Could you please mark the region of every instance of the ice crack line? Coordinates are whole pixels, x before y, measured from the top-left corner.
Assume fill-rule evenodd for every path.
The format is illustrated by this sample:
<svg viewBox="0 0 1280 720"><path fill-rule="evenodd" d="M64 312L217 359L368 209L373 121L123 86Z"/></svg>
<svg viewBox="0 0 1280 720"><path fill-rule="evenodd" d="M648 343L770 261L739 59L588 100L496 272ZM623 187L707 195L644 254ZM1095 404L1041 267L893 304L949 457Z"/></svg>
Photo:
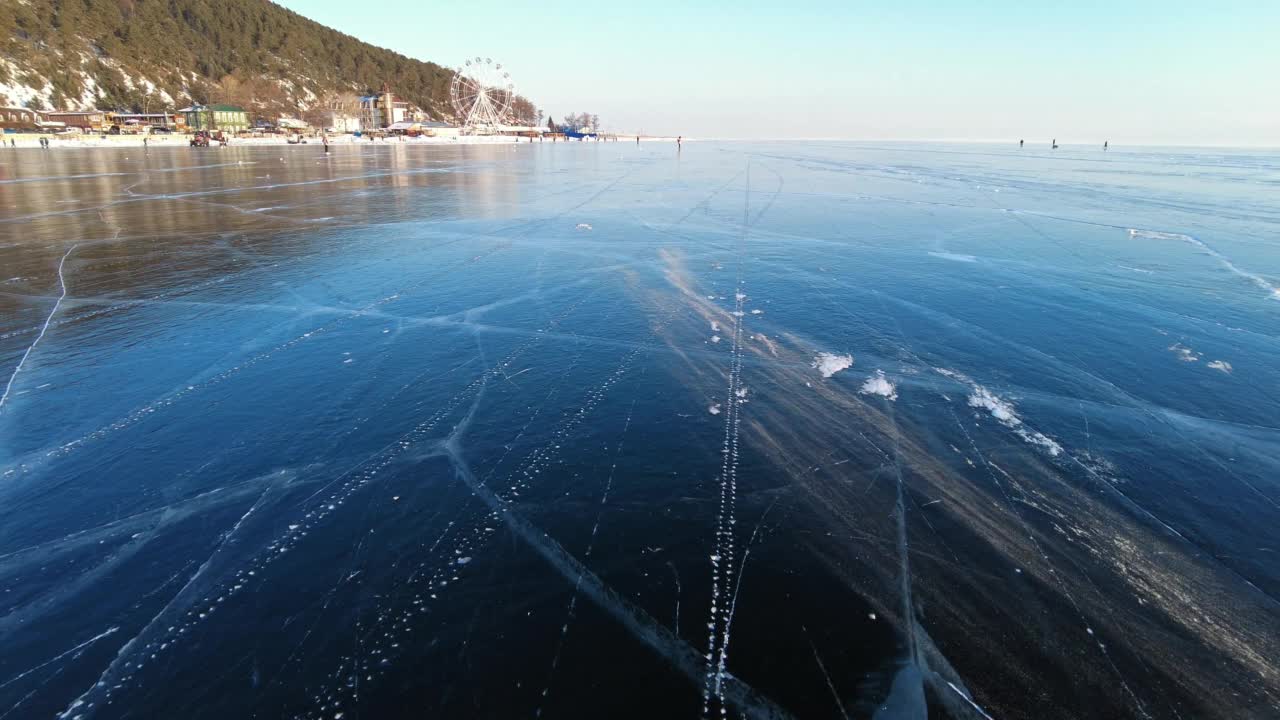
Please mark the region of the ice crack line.
<svg viewBox="0 0 1280 720"><path fill-rule="evenodd" d="M411 606L400 610L380 605L378 621L369 629L369 655L376 661L357 660L349 667L340 667L329 677L334 686L313 697L315 707L294 717L318 720L328 717L334 707L356 701L353 695L356 679L368 683L378 679L399 657L402 636L415 631L415 618L428 613L430 608L449 587L461 579L472 560L495 536L496 528L515 516L521 495L535 486L535 481L556 462L564 445L609 392L630 370L636 358L651 347L642 344L623 355L613 373L585 395L578 410L560 421L545 443L532 451L503 478L490 484L502 463L501 458L482 479L472 474L460 443L467 427L460 424L452 441L442 444L443 453L454 463L458 475L485 505L487 512L459 524L466 527L456 534L451 547L443 551L434 571L428 572L425 561L406 584L412 595ZM573 586L576 598L594 598L593 585L601 582L575 558L576 571L563 573ZM525 434L543 408L539 407L501 456L506 457L517 440ZM674 307L656 322L652 331L657 334L675 314ZM557 383L557 387L566 383L580 358L576 358ZM741 689L729 687L729 701L741 703ZM576 610L575 600L569 608L570 614ZM562 634L567 632L567 621L562 627ZM548 399L559 390L552 388Z"/></svg>
<svg viewBox="0 0 1280 720"><path fill-rule="evenodd" d="M131 685L144 664L168 661L164 657L189 638L192 630L213 615L222 602L244 592L252 592L251 585L265 577L265 573L330 517L335 514L360 490L378 479L378 475L425 437L489 380L496 377L541 340L542 335L538 334L526 341L459 391L433 414L374 454L334 478L300 503L309 509L235 573L193 600L195 580L203 576L213 558L240 526L239 521L223 539L214 554L169 604L130 641L124 645L98 682L83 693L64 711L63 717L90 713ZM553 330L584 301L585 297L577 300L548 322L545 329ZM172 611L176 615L173 624L162 630L156 621Z"/></svg>
<svg viewBox="0 0 1280 720"><path fill-rule="evenodd" d="M445 269L417 281L396 293L377 299L269 349L253 356L198 383L187 385L161 398L134 410L112 423L81 437L44 452L45 460L65 456L92 441L100 439L111 433L130 427L175 404L194 394L226 381L247 369L259 364L282 352L289 350L323 333L329 333L347 323L364 316L400 298L409 291L443 275L476 263L507 246L500 243Z"/></svg>
<svg viewBox="0 0 1280 720"><path fill-rule="evenodd" d="M745 183L746 187L741 234L737 250L737 276L735 288L734 326L727 394L721 469L719 480L719 509L717 514L714 550L710 558L712 567L712 597L707 626L709 632L704 683L702 717L710 716L713 695L722 717L728 716L724 690L733 607L728 596L734 573L734 527L736 523L736 481L739 458L740 415L745 399L741 384L743 324L746 295L743 291L742 245L749 228L750 168L748 163Z"/></svg>
<svg viewBox="0 0 1280 720"><path fill-rule="evenodd" d="M0 688L3 688L20 680L50 665L91 645L97 641L113 634L121 629L117 626L114 626L93 637L69 649L38 665L16 675L3 683L0 683Z"/></svg>
<svg viewBox="0 0 1280 720"><path fill-rule="evenodd" d="M621 435L615 448L613 460L601 498L590 537L582 559L583 566L589 562L593 552L601 521L612 487L619 459L634 413L635 403L634 399L627 415ZM582 584L582 572L579 572L566 611L566 618L562 626L555 653L552 660L547 684L542 691L540 702L545 703L561 657L569 629L575 617L576 605ZM535 713L535 717L542 717L544 707L540 705Z"/></svg>
<svg viewBox="0 0 1280 720"><path fill-rule="evenodd" d="M3 395L0 395L0 409L2 409L10 394L14 381L32 352L46 333L53 318L67 294L67 289L64 274L64 267L67 259L78 245L72 245L61 258L58 267L58 276L61 289L61 293L50 312L35 339L25 352L14 369L6 385Z"/></svg>

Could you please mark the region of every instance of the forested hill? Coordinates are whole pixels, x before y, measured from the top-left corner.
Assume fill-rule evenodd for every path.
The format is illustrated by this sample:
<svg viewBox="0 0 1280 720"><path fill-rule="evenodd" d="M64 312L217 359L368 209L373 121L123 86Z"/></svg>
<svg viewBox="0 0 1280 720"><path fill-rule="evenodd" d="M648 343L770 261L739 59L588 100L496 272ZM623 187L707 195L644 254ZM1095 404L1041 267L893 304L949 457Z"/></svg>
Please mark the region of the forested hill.
<svg viewBox="0 0 1280 720"><path fill-rule="evenodd" d="M448 101L451 70L374 46L310 20L266 0L9 0L0 14L0 103L44 109L56 108L156 110L198 102L228 102L246 106L264 115L279 113L302 114L347 93L362 93L389 84L398 95L416 104L438 119L448 119L452 112Z"/></svg>

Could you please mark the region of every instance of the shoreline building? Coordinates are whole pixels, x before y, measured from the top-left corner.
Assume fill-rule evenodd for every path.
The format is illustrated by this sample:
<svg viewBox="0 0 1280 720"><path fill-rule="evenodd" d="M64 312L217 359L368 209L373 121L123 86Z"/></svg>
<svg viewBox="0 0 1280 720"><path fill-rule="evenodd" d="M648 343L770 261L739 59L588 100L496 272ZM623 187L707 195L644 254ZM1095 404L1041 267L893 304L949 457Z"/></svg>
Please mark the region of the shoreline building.
<svg viewBox="0 0 1280 720"><path fill-rule="evenodd" d="M188 131L213 131L217 130L233 132L248 130L250 126L248 119L248 114L242 107L226 104L216 104L212 105L195 105L178 111L184 116Z"/></svg>
<svg viewBox="0 0 1280 720"><path fill-rule="evenodd" d="M32 131L40 129L44 124L43 115L38 111L22 107L6 106L0 106L0 130L11 131Z"/></svg>
<svg viewBox="0 0 1280 720"><path fill-rule="evenodd" d="M85 133L97 133L106 132L110 126L106 112L97 110L87 111L56 110L41 112L46 123L60 123L67 128L76 128Z"/></svg>
<svg viewBox="0 0 1280 720"><path fill-rule="evenodd" d="M459 137L461 129L448 123L439 121L401 121L388 126L384 129L390 133L407 135L413 137L417 136L434 137Z"/></svg>
<svg viewBox="0 0 1280 720"><path fill-rule="evenodd" d="M461 128L442 121L427 121L421 123L422 133L429 137L458 137L461 132Z"/></svg>
<svg viewBox="0 0 1280 720"><path fill-rule="evenodd" d="M176 131L185 131L185 117L180 113L166 113L108 113L108 119L111 124L119 127L130 126L153 128L166 128Z"/></svg>
<svg viewBox="0 0 1280 720"><path fill-rule="evenodd" d="M365 130L385 129L398 123L411 122L423 122L428 119L423 111L410 103L400 99L391 91L388 85L384 84L379 94L359 97L360 111L359 124Z"/></svg>
<svg viewBox="0 0 1280 720"><path fill-rule="evenodd" d="M328 123L325 129L329 132L340 133L352 133L359 132L362 128L362 118L358 115L353 115L337 111L333 111L328 116Z"/></svg>

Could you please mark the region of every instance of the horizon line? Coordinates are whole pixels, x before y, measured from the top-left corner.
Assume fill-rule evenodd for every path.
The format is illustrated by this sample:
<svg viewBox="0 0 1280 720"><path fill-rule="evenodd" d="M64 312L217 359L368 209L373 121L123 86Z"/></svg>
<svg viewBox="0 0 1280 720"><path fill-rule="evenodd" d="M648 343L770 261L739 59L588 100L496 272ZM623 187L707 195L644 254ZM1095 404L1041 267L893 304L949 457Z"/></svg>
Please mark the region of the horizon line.
<svg viewBox="0 0 1280 720"><path fill-rule="evenodd" d="M1003 145L1015 144L1007 138L996 139L986 138L867 138L834 136L790 137L717 136L709 137L687 135L683 139L696 141L811 142L818 141L833 142L883 143L890 142L913 143L957 143ZM1203 148L1256 150L1261 149L1280 150L1280 141L1274 144L1235 144L1215 142L1196 143L1180 142L1111 142L1107 140L1111 147L1172 148ZM1092 147L1102 145L1096 142L1059 142L1058 147ZM641 137L667 137L664 135L647 135ZM1042 144L1048 145L1049 141L1038 141Z"/></svg>

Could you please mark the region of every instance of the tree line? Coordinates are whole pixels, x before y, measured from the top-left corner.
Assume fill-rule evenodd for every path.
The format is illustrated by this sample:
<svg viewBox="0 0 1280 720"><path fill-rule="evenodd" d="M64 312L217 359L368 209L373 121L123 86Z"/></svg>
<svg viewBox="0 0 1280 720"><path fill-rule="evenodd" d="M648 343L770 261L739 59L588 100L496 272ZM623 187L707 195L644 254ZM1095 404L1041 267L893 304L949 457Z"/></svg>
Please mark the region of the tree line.
<svg viewBox="0 0 1280 720"><path fill-rule="evenodd" d="M594 114L584 112L582 113L570 113L564 116L560 123L556 123L553 118L548 118L547 128L553 132L560 132L566 129L576 131L584 129L595 131L600 130L600 120L599 116Z"/></svg>
<svg viewBox="0 0 1280 720"><path fill-rule="evenodd" d="M89 103L101 109L159 112L167 103L160 91L169 94L174 104L228 102L261 113L305 114L332 97L377 91L386 82L398 96L438 119L453 119L449 96L453 71L438 64L416 60L369 44L298 15L267 0L26 0L7 4L0 16L0 60L0 82L53 87L46 110ZM518 97L512 108L517 120L533 124L538 114L531 101Z"/></svg>

